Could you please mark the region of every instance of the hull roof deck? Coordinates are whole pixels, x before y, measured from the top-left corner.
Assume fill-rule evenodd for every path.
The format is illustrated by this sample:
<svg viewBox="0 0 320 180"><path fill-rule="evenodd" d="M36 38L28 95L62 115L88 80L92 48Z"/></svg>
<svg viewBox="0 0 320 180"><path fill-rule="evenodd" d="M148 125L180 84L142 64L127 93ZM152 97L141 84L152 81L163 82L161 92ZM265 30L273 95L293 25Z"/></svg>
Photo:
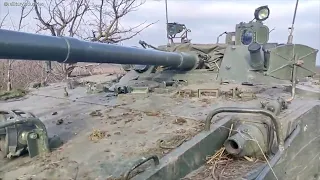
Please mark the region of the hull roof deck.
<svg viewBox="0 0 320 180"><path fill-rule="evenodd" d="M0 176L5 179L21 178L46 178L46 177L67 179L76 177L86 179L112 177L118 177L131 167L136 161L147 154L155 154L162 157L203 130L204 121L209 111L222 106L255 107L259 106L261 100L275 99L279 96L290 98L290 93L283 92L283 88L271 88L261 87L262 91L257 95L257 99L249 101L236 101L231 99L219 98L181 98L158 94L134 95L123 95L116 97L103 93L87 95L85 87L78 87L69 91L69 97L63 97L63 84L56 84L36 90L32 90L27 97L16 101L6 102L0 102L0 106L2 110L17 109L32 112L44 122L48 130L49 137L56 135L60 137L65 144L55 150L45 158L40 157L33 159L26 157L21 157L11 160L1 160ZM302 104L313 100L298 97L296 103ZM216 121L223 118L218 114Z"/></svg>

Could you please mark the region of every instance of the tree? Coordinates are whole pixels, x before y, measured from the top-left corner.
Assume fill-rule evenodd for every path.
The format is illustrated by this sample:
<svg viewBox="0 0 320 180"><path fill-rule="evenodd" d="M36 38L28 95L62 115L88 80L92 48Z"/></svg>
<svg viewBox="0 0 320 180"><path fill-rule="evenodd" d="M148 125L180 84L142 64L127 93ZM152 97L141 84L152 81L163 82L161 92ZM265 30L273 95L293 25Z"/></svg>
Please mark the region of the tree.
<svg viewBox="0 0 320 180"><path fill-rule="evenodd" d="M92 16L92 19L87 25L91 31L87 35L86 39L93 41L105 43L118 43L122 41L127 40L132 38L156 22L149 24L147 24L144 22L134 27L127 28L123 28L120 23L121 19L126 16L131 12L135 11L146 2L143 0L99 0L98 4L91 5L90 12Z"/></svg>
<svg viewBox="0 0 320 180"><path fill-rule="evenodd" d="M35 12L37 17L36 18L40 23L39 28L37 32L42 31L49 31L52 36L65 36L74 37L80 25L83 20L85 14L89 9L89 5L87 0L51 0L45 1L44 6L38 6L37 0L33 0ZM68 78L76 66L76 63L72 64L68 64L62 63L64 64L55 64L57 65L56 69L66 77Z"/></svg>
<svg viewBox="0 0 320 180"><path fill-rule="evenodd" d="M5 77L4 79L5 75L5 66L2 62L1 64L1 72L2 72L0 76L1 76L1 82L5 82ZM5 22L9 14L9 11L7 11L6 15L0 19L0 29L3 28ZM0 85L0 89L1 89L3 88L1 83Z"/></svg>
<svg viewBox="0 0 320 180"><path fill-rule="evenodd" d="M13 21L8 8L8 12L0 23L0 29L4 24L5 20L7 20L9 19L11 23L11 28L16 31L21 31L26 25L23 24L23 20L29 15L32 10L32 6L31 8L27 6L28 2L28 0L27 0L23 3L22 4L18 23L17 27ZM12 76L13 72L12 70L12 66L15 61L16 60L8 59L7 62L7 91L11 91L12 89Z"/></svg>

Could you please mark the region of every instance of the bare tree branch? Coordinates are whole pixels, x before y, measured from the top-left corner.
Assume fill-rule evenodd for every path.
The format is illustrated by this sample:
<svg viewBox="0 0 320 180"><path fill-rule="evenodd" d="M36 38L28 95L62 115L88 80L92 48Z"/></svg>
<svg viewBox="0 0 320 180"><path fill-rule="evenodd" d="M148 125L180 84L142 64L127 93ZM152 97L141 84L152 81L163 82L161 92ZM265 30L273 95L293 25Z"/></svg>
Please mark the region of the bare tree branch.
<svg viewBox="0 0 320 180"><path fill-rule="evenodd" d="M49 30L52 36L66 36L65 32L68 31L69 33L68 35L72 37L75 33L79 24L83 18L84 14L88 11L89 7L87 1L88 0L49 0L44 7L39 7L37 4L37 0L33 0L34 4L35 11L37 16L37 20L41 23L39 31L45 30ZM43 13L41 12L44 8L47 12ZM49 16L46 19L45 16Z"/></svg>
<svg viewBox="0 0 320 180"><path fill-rule="evenodd" d="M25 27L23 26L27 26L26 25L22 25L23 19L24 19L32 12L33 8L32 6L28 11L27 8L27 3L22 3L24 4L21 8L19 21L18 26L17 32L18 31L19 31ZM27 2L28 2L28 0L24 1Z"/></svg>
<svg viewBox="0 0 320 180"><path fill-rule="evenodd" d="M4 23L9 14L9 9L7 13L5 16L4 16L0 22L0 27L1 29L4 25Z"/></svg>
<svg viewBox="0 0 320 180"><path fill-rule="evenodd" d="M93 18L92 22L87 26L90 26L92 30L92 34L85 38L90 40L105 43L118 43L122 41L130 39L137 35L144 30L152 25L156 23L155 22L148 24L145 22L139 25L127 29L121 28L120 21L123 17L128 15L131 12L136 11L139 7L145 3L145 1L135 0L100 0L100 5L91 5L90 11Z"/></svg>
<svg viewBox="0 0 320 180"><path fill-rule="evenodd" d="M77 7L79 7L79 8L77 8L76 7L75 14L77 14L79 18L78 24L76 24L76 22L77 18L73 18L71 21L71 25L69 31L69 36L73 37L77 31L79 27L85 13L89 10L89 6L88 5L85 1L86 0L81 0L77 2ZM80 7L81 7L85 2L85 6L81 12Z"/></svg>
<svg viewBox="0 0 320 180"><path fill-rule="evenodd" d="M56 32L55 31L54 26L55 25L51 24L50 23L52 19L51 13L50 15L49 13L50 17L50 18L46 23L42 17L41 10L38 6L37 4L38 4L36 0L34 0L34 8L37 16L37 20L39 20L44 26L43 30L44 29L46 30L50 30L50 31L52 35L52 36L56 36ZM51 8L50 4L48 8L49 10L50 12L50 6ZM42 29L42 28L39 30L40 32ZM51 4L51 3L52 2L48 3Z"/></svg>
<svg viewBox="0 0 320 180"><path fill-rule="evenodd" d="M73 37L78 29L83 19L85 13L89 10L89 6L87 0L51 0L47 2L45 7L39 7L37 4L37 0L33 0L34 2L34 6L37 18L42 25L38 25L39 29L37 32L49 30L52 36L68 36ZM72 71L76 67L76 63L72 64L61 64L61 71L68 77ZM41 9L44 9L48 12L44 13L41 13ZM49 16L46 21L44 16ZM68 34L65 33L68 32Z"/></svg>

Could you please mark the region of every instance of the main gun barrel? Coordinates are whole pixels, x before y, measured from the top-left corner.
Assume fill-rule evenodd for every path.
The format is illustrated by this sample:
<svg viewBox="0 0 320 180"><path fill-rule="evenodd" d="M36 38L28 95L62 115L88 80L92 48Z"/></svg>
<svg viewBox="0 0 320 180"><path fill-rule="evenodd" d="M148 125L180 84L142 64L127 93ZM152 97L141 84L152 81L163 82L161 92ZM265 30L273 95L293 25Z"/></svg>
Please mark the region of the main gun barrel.
<svg viewBox="0 0 320 180"><path fill-rule="evenodd" d="M13 59L28 60L51 61L56 61L62 63L74 63L79 62L102 63L129 64L152 65L168 66L174 68L182 70L192 70L198 63L198 59L196 55L184 53L172 52L168 52L135 48L101 43L89 42L74 38L57 36L49 36L27 33L0 29L0 59Z"/></svg>

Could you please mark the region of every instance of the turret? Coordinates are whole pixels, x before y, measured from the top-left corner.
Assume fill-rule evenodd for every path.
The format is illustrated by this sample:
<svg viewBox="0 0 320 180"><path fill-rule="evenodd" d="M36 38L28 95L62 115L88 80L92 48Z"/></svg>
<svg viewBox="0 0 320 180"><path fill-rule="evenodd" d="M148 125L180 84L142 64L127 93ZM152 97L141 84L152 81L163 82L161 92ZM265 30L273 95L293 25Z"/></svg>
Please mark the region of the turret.
<svg viewBox="0 0 320 180"><path fill-rule="evenodd" d="M18 59L29 60L52 61L56 61L62 63L75 63L80 62L103 63L128 64L149 65L157 65L166 66L180 70L190 70L196 67L199 61L197 56L191 53L173 52L167 52L155 50L151 50L107 44L83 41L75 38L65 37L48 36L28 33L6 30L0 29L0 59Z"/></svg>

